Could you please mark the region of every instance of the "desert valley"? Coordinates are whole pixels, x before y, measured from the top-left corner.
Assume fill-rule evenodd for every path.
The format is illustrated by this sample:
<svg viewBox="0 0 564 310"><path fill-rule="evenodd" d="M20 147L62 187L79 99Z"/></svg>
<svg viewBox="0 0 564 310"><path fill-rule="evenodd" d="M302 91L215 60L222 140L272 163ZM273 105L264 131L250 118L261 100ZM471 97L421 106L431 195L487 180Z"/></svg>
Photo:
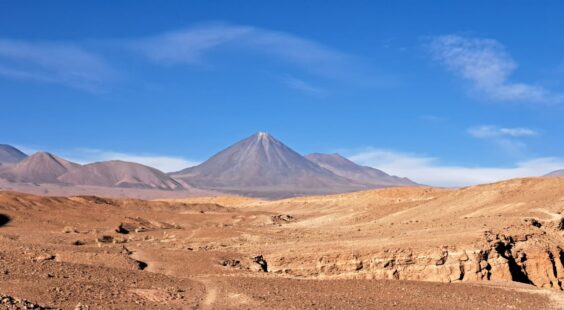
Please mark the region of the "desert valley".
<svg viewBox="0 0 564 310"><path fill-rule="evenodd" d="M0 0L0 310L275 309L507 309L564 310L564 40L564 1L422 1L410 0L356 1L164 0L75 1Z"/></svg>
<svg viewBox="0 0 564 310"><path fill-rule="evenodd" d="M2 146L2 191L0 195L0 288L2 303L16 309L124 309L157 308L167 309L214 308L381 308L556 309L564 307L564 179L555 172L545 177L520 179L456 189L430 187L368 167L360 166L336 154L313 154L303 157L267 133L257 133L229 147L198 166L169 174L138 164L116 161L79 165L48 153L41 152L28 156L9 146Z"/></svg>

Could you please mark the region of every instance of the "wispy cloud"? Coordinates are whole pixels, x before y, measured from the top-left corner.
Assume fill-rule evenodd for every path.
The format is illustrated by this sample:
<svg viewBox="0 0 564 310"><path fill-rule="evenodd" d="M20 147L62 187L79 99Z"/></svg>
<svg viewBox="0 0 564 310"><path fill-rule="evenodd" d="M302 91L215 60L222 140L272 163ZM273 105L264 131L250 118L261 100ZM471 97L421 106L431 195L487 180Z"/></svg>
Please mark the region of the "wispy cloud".
<svg viewBox="0 0 564 310"><path fill-rule="evenodd" d="M506 153L515 156L522 156L525 152L527 148L527 144L525 143L524 138L533 137L539 135L539 132L533 129L521 127L509 128L490 125L483 125L472 127L467 130L468 134L475 138L491 141L500 149Z"/></svg>
<svg viewBox="0 0 564 310"><path fill-rule="evenodd" d="M515 82L511 81L511 76L517 68L517 64L507 52L504 46L494 39L472 38L467 38L455 35L446 35L432 38L429 45L433 56L455 74L471 82L476 90L493 100L502 101L517 101L552 104L564 102L564 95L552 92L539 85Z"/></svg>
<svg viewBox="0 0 564 310"><path fill-rule="evenodd" d="M318 95L322 95L326 93L325 91L319 88L313 86L301 79L296 78L292 76L285 76L282 80L284 84L290 88L307 94Z"/></svg>
<svg viewBox="0 0 564 310"><path fill-rule="evenodd" d="M93 149L77 148L78 149L69 150L60 152L60 155L72 161L83 164L102 161L113 160L119 160L137 163L153 167L165 172L172 172L181 170L185 168L191 167L199 164L199 162L180 157L168 156L149 154L134 154L117 152L113 151Z"/></svg>
<svg viewBox="0 0 564 310"><path fill-rule="evenodd" d="M125 44L130 48L139 52L157 63L172 64L187 64L191 65L203 63L209 53L219 50L245 53L253 55L264 56L298 66L312 73L333 77L347 74L353 65L353 61L351 56L316 42L287 33L254 27L222 24L215 24L178 30L140 39L133 39Z"/></svg>
<svg viewBox="0 0 564 310"><path fill-rule="evenodd" d="M512 128L499 127L490 125L483 125L479 126L468 128L468 133L472 136L478 138L485 138L508 137L529 137L538 135L537 131L533 129L520 127Z"/></svg>
<svg viewBox="0 0 564 310"><path fill-rule="evenodd" d="M510 166L504 167L441 165L439 158L422 155L399 152L394 150L376 149L366 149L366 150L354 153L347 157L351 160L363 165L374 167L398 176L408 177L417 182L428 185L452 187L488 183L508 179L522 177L539 176L544 175L552 171L564 168L564 158L547 157L531 159L517 162Z"/></svg>
<svg viewBox="0 0 564 310"><path fill-rule="evenodd" d="M90 91L99 91L102 85L115 77L115 73L105 61L95 54L74 45L65 43L17 41L19 40L0 39L0 76L12 79L30 80L40 82L60 84L78 89Z"/></svg>

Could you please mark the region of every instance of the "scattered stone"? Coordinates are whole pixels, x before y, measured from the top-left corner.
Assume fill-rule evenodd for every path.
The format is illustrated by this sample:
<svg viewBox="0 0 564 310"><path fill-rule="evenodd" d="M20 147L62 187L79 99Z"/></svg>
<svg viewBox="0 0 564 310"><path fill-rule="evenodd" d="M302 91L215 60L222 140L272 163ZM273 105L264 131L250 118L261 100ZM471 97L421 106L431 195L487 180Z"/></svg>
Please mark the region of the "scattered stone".
<svg viewBox="0 0 564 310"><path fill-rule="evenodd" d="M251 260L255 263L251 269L257 271L268 272L268 266L267 262L262 255L260 255L255 257Z"/></svg>
<svg viewBox="0 0 564 310"><path fill-rule="evenodd" d="M26 300L22 299L15 298L11 296L5 295L0 295L0 308L10 310L60 310L59 308L55 308L43 306L38 305Z"/></svg>
<svg viewBox="0 0 564 310"><path fill-rule="evenodd" d="M85 305L81 304L83 303L79 303L75 306L74 310L89 310L90 308L89 306Z"/></svg>
<svg viewBox="0 0 564 310"><path fill-rule="evenodd" d="M117 233L124 234L129 234L130 231L127 229L123 223L121 223L116 230Z"/></svg>
<svg viewBox="0 0 564 310"><path fill-rule="evenodd" d="M278 214L280 215L275 215L271 217L271 221L272 220L274 224L278 224L294 222L295 220L295 219L292 215L284 214Z"/></svg>
<svg viewBox="0 0 564 310"><path fill-rule="evenodd" d="M115 244L119 244L126 243L128 240L126 238L120 237L115 237L112 242Z"/></svg>
<svg viewBox="0 0 564 310"><path fill-rule="evenodd" d="M51 254L43 254L34 258L33 261L38 262L40 262L44 261L51 260L55 259L55 256Z"/></svg>
<svg viewBox="0 0 564 310"><path fill-rule="evenodd" d="M112 243L114 240L115 239L111 236L107 235L103 235L103 236L97 238L97 242L100 243Z"/></svg>
<svg viewBox="0 0 564 310"><path fill-rule="evenodd" d="M134 263L138 266L136 267L140 270L143 270L148 267L148 264L142 261L136 260L134 260Z"/></svg>
<svg viewBox="0 0 564 310"><path fill-rule="evenodd" d="M78 233L78 230L76 228L69 226L65 226L63 229L63 233Z"/></svg>
<svg viewBox="0 0 564 310"><path fill-rule="evenodd" d="M220 264L225 267L229 267L236 268L240 267L240 261L235 259L225 259L221 261Z"/></svg>
<svg viewBox="0 0 564 310"><path fill-rule="evenodd" d="M533 218L533 219L530 220L531 225L538 228L542 227L542 224L538 220Z"/></svg>
<svg viewBox="0 0 564 310"><path fill-rule="evenodd" d="M134 231L137 233L143 232L150 231L148 228L144 227L138 227L137 229L136 227Z"/></svg>

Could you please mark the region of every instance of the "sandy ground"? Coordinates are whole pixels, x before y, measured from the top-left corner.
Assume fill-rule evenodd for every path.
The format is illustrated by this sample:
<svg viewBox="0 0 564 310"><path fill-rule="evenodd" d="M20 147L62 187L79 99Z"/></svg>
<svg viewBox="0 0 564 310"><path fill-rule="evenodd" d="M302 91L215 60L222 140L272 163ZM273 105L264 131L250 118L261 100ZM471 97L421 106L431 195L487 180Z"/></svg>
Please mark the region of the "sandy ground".
<svg viewBox="0 0 564 310"><path fill-rule="evenodd" d="M564 179L529 179L457 190L422 188L387 189L339 195L300 198L278 201L265 201L235 197L190 198L181 200L151 201L89 197L43 197L7 192L0 193L0 294L24 299L39 305L72 310L80 304L83 309L260 309L316 308L325 309L373 308L454 309L564 309L561 291L494 277L488 281L432 281L388 280L375 277L379 271L358 263L366 256L383 251L405 250L433 252L447 246L451 248L473 246L483 238L484 232L498 229L519 230L525 219L537 218L547 230L561 220L564 208ZM338 257L330 270L321 262L332 257Z"/></svg>

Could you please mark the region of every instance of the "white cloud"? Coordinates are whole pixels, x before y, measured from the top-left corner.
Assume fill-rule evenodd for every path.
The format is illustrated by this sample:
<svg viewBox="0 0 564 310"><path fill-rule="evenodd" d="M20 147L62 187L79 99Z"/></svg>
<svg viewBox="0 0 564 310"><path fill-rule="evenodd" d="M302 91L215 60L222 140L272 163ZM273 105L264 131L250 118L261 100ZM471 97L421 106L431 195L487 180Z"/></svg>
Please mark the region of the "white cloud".
<svg viewBox="0 0 564 310"><path fill-rule="evenodd" d="M532 129L528 128L507 128L488 125L479 126L468 128L468 133L472 136L476 138L485 138L508 137L527 137L534 136L538 135L538 132Z"/></svg>
<svg viewBox="0 0 564 310"><path fill-rule="evenodd" d="M101 85L115 77L115 72L98 56L79 47L70 44L41 42L34 42L0 39L0 76L13 79L31 80L40 82L55 83L64 85L79 89L91 91L98 91Z"/></svg>
<svg viewBox="0 0 564 310"><path fill-rule="evenodd" d="M515 156L523 156L527 148L527 144L523 140L524 138L536 136L539 134L536 130L521 127L509 128L487 125L470 127L467 132L475 138L491 141L500 149L506 153Z"/></svg>
<svg viewBox="0 0 564 310"><path fill-rule="evenodd" d="M537 158L518 162L509 167L466 166L452 165L441 165L437 158L426 156L399 152L391 150L375 149L369 149L348 156L349 159L360 164L370 166L384 171L391 174L409 178L417 182L428 185L452 187L488 183L508 179L522 177L539 176L544 175L552 171L564 168L564 159L551 157Z"/></svg>
<svg viewBox="0 0 564 310"><path fill-rule="evenodd" d="M79 163L84 164L95 162L111 160L119 160L138 163L141 164L156 168L164 172L173 172L197 165L200 163L198 162L180 157L140 154L130 154L104 150L90 149L84 149L82 148L69 151L61 152L61 155L69 160Z"/></svg>
<svg viewBox="0 0 564 310"><path fill-rule="evenodd" d="M560 94L555 94L540 86L530 84L513 82L509 79L517 68L517 64L506 51L503 45L493 39L469 38L453 35L446 35L433 38L430 43L431 51L437 60L444 64L448 69L457 75L473 83L475 89L493 100L504 101L525 101L539 103L564 103L564 96Z"/></svg>
<svg viewBox="0 0 564 310"><path fill-rule="evenodd" d="M313 73L337 77L346 75L346 71L350 71L352 61L350 56L313 41L286 33L248 26L217 24L205 26L195 27L166 33L146 38L129 40L126 45L144 55L155 62L167 64L202 64L206 55L218 49L247 53L253 55L265 56L298 66Z"/></svg>

